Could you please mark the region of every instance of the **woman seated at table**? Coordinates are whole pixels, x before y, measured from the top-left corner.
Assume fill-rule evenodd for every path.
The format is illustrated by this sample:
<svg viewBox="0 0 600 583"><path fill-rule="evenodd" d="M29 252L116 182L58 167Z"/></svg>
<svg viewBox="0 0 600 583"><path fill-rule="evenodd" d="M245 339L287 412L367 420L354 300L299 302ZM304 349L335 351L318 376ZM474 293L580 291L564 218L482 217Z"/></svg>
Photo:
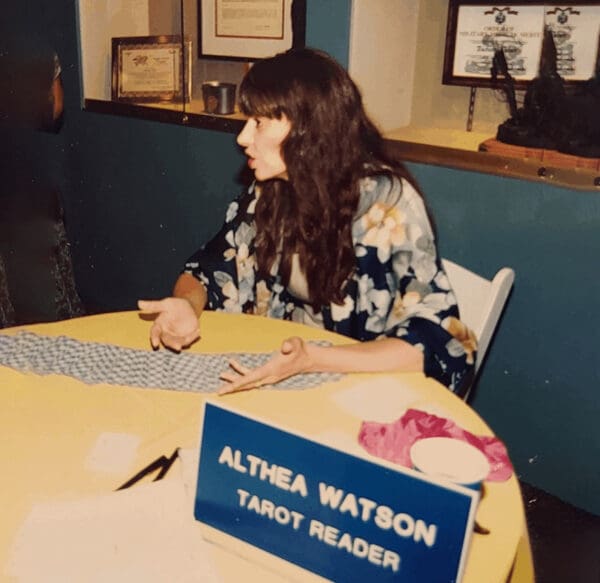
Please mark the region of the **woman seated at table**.
<svg viewBox="0 0 600 583"><path fill-rule="evenodd" d="M474 335L460 321L455 299L437 253L433 230L422 198L406 169L384 151L383 138L365 113L359 91L344 69L327 55L309 48L289 51L255 63L242 81L239 94L240 110L249 118L236 141L243 149L256 179L242 196L230 204L221 232L190 258L174 287L173 297L157 301L139 301L142 312L157 314L149 334L154 348L162 345L178 351L200 338L199 319L204 309L251 313L300 322L338 332L361 342L343 346L324 346L307 343L296 337L284 340L278 353L262 367L250 370L232 361L232 371L222 373L227 384L221 393L257 388L303 372L422 371L461 395L471 381L476 347Z"/></svg>

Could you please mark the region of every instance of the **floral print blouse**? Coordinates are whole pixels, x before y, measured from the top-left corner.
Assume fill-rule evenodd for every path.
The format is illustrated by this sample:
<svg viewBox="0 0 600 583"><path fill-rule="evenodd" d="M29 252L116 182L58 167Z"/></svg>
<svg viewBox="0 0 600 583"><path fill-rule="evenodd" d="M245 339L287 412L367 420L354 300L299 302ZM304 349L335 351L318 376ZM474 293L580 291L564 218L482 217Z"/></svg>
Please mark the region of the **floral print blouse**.
<svg viewBox="0 0 600 583"><path fill-rule="evenodd" d="M389 336L400 338L423 351L425 374L434 378L458 394L464 394L472 378L476 351L475 335L459 320L457 303L437 252L433 232L422 198L408 181L386 174L364 177L361 182L361 193L352 231L357 266L346 287L344 303L322 306L320 313L315 314L310 304L294 296L282 283L277 272L264 279L258 272L254 252L255 229L254 211L258 196L256 184L228 207L224 225L218 234L187 261L184 271L193 275L204 284L208 292L208 309L256 314L320 326L363 342Z"/></svg>

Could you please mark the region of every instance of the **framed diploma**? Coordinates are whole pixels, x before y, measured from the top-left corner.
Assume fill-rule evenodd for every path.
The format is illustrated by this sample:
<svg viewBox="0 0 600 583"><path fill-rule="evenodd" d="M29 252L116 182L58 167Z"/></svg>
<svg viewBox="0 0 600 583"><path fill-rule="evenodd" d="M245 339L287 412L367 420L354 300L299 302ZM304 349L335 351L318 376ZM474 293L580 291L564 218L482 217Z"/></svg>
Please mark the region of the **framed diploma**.
<svg viewBox="0 0 600 583"><path fill-rule="evenodd" d="M249 61L265 58L294 47L302 47L305 43L306 0L198 0L198 58L208 58Z"/></svg>
<svg viewBox="0 0 600 583"><path fill-rule="evenodd" d="M182 43L180 36L160 36L128 37L112 37L112 101L145 103L152 102L178 102L189 101L191 97L191 42L186 40Z"/></svg>
<svg viewBox="0 0 600 583"><path fill-rule="evenodd" d="M523 0L515 3L499 4L478 0L450 0L449 5L443 75L443 83L454 85L491 86L491 70L494 53L503 48L508 70L515 82L515 86L523 88L528 82L538 75L543 37L545 26L551 30L557 54L557 71L565 82L578 82L585 81L594 76L600 35L600 1L583 0L573 3L556 5L550 2Z"/></svg>

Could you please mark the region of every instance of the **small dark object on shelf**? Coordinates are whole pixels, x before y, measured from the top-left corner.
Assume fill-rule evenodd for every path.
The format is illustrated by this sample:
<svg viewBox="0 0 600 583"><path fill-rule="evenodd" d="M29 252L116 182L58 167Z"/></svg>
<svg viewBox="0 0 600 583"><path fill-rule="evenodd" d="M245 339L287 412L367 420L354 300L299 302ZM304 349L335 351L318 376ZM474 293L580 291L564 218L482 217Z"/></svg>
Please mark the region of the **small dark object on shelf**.
<svg viewBox="0 0 600 583"><path fill-rule="evenodd" d="M514 81L509 72L505 57L502 49L496 51L494 55L491 74L494 85L506 94L510 112L510 118L498 126L497 140L504 143L530 148L553 150L569 155L587 158L600 158L600 36L594 76L584 83L567 91L564 82L557 70L557 54L552 32L547 27L545 30L538 76L530 82L526 91L523 107L518 108L516 104Z"/></svg>
<svg viewBox="0 0 600 583"><path fill-rule="evenodd" d="M569 131L559 144L557 149L561 152L582 157L600 158L600 34L599 36L594 76L577 89L567 103L567 126Z"/></svg>
<svg viewBox="0 0 600 583"><path fill-rule="evenodd" d="M554 149L564 139L564 135L568 128L564 126L564 115L566 104L566 99L563 81L557 71L556 49L551 31L547 27L545 30L538 76L531 81L527 89L523 107L517 109L514 97L514 82L508 71L502 48L495 52L491 73L493 81L503 89L507 95L512 116L498 127L497 139L506 143L533 148ZM504 79L498 84L499 73Z"/></svg>

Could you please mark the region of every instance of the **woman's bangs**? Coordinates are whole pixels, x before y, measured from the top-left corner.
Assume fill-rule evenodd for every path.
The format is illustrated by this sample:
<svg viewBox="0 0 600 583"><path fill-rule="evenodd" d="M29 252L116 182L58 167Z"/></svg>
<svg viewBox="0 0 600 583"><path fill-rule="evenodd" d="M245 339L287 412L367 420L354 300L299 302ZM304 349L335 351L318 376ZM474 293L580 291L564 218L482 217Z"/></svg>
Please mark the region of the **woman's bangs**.
<svg viewBox="0 0 600 583"><path fill-rule="evenodd" d="M244 91L240 96L239 104L240 110L244 115L251 117L262 117L273 118L277 117L280 110L280 107L272 100L267 97L264 93L260 93L253 91Z"/></svg>
<svg viewBox="0 0 600 583"><path fill-rule="evenodd" d="M255 117L280 118L282 114L281 104L281 100L264 88L259 88L248 78L244 80L240 89L239 102L240 111L245 115L251 117Z"/></svg>

